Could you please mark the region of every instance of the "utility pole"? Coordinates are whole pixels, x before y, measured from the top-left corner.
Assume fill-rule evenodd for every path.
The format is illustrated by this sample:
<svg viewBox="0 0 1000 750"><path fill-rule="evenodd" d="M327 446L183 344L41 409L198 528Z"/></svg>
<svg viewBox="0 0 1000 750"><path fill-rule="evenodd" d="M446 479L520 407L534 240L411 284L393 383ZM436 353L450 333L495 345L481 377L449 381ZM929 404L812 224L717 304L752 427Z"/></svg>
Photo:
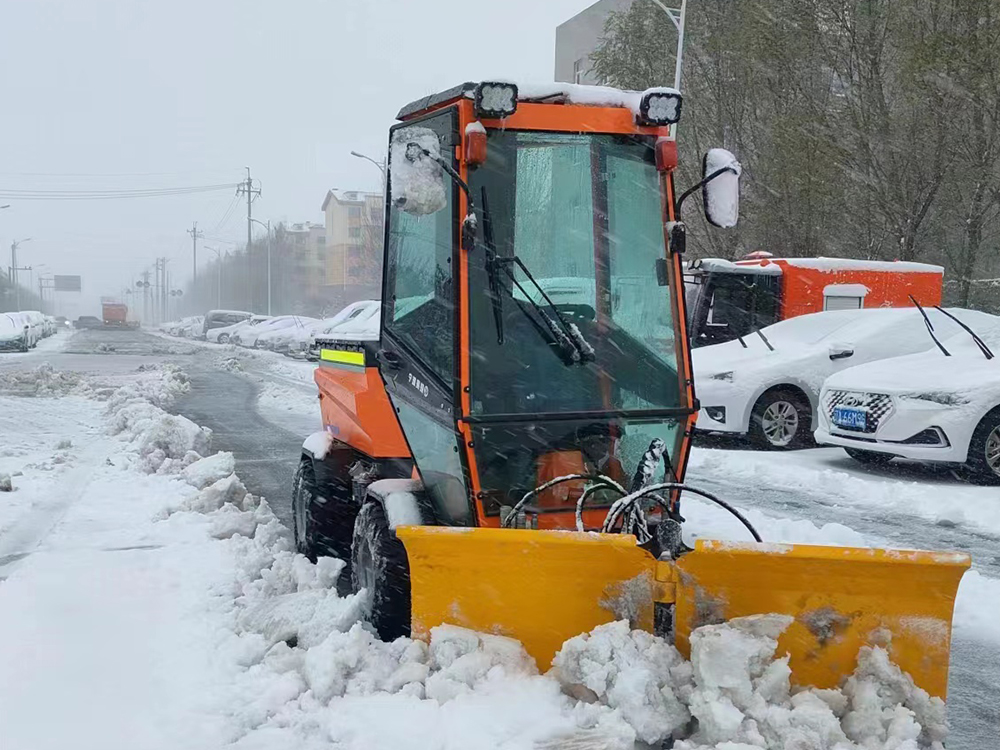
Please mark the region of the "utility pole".
<svg viewBox="0 0 1000 750"><path fill-rule="evenodd" d="M252 235L252 203L255 197L260 197L261 191L259 187L255 188L251 175L251 169L247 165L246 170L247 174L246 181L238 185L236 191L237 195L246 195L247 206L247 306L252 310L253 306L252 293L252 262L251 257Z"/></svg>
<svg viewBox="0 0 1000 750"><path fill-rule="evenodd" d="M193 246L193 275L192 288L197 287L197 242L199 238L204 236L204 233L197 229L197 223L195 220L192 229L186 231L192 236Z"/></svg>
<svg viewBox="0 0 1000 750"><path fill-rule="evenodd" d="M23 270L31 270L30 266L19 268L17 262L17 256L16 252L18 247L21 243L29 241L32 238L27 238L22 240L12 242L11 247L11 267L9 277L14 287L15 297L15 307L16 311L20 311L20 299L18 275L18 271Z"/></svg>

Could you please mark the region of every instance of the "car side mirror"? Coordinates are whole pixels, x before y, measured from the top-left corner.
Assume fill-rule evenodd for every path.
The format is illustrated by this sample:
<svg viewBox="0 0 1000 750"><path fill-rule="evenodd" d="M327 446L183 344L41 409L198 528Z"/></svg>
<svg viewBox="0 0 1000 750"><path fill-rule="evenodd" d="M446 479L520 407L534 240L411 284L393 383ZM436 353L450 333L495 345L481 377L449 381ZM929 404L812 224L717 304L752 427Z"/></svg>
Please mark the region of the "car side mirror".
<svg viewBox="0 0 1000 750"><path fill-rule="evenodd" d="M725 149L713 148L708 151L703 158L703 180L704 211L707 219L714 226L728 228L736 226L739 215L739 179L741 172L741 166L732 153Z"/></svg>
<svg viewBox="0 0 1000 750"><path fill-rule="evenodd" d="M828 349L829 355L829 359L834 361L849 358L854 355L854 349L852 344L831 344Z"/></svg>

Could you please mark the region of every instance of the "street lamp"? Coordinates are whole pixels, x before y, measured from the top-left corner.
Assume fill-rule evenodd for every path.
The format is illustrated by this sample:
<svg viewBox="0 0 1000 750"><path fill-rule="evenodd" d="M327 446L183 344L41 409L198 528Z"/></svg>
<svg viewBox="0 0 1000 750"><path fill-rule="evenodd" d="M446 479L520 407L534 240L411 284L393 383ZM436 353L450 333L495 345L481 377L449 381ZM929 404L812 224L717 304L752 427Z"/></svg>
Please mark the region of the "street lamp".
<svg viewBox="0 0 1000 750"><path fill-rule="evenodd" d="M678 33L678 37L675 61L675 66L674 89L680 90L682 66L682 58L685 28L686 8L686 0L681 0L679 8L671 8L667 6L660 0L652 0L669 18L674 25ZM676 134L676 123L672 127L672 135Z"/></svg>
<svg viewBox="0 0 1000 750"><path fill-rule="evenodd" d="M270 220L267 221L266 224L256 219L250 218L251 221L265 228L267 232L267 313L270 317L272 313L272 292L271 269L271 233Z"/></svg>
<svg viewBox="0 0 1000 750"><path fill-rule="evenodd" d="M23 268L19 268L17 264L17 258L16 253L19 245L32 239L31 237L20 240L13 241L11 245L11 272L10 276L15 292L15 307L16 311L20 311L20 300L18 278L18 270L31 270L27 267Z"/></svg>
<svg viewBox="0 0 1000 750"><path fill-rule="evenodd" d="M217 259L217 309L221 307L221 287L222 251L216 248L205 246L205 249L212 251L215 255Z"/></svg>

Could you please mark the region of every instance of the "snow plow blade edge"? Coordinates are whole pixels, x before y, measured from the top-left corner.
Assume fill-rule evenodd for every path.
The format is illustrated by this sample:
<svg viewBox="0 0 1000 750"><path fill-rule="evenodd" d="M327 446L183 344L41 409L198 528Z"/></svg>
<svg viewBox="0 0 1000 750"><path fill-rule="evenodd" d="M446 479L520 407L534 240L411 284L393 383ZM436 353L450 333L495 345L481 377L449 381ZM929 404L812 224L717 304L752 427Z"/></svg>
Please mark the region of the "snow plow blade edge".
<svg viewBox="0 0 1000 750"><path fill-rule="evenodd" d="M631 536L573 532L476 528L400 527L395 531L405 546L410 566L413 637L428 638L431 627L446 623L519 639L544 672L565 640L607 622L627 617L635 628L653 630L654 603L675 604L675 644L687 658L692 628L750 614L781 613L796 618L779 640L778 656L788 652L795 684L834 687L853 671L861 645L887 645L892 659L932 696L946 697L953 605L961 577L970 564L965 554L793 545L745 544L699 541L695 550L675 562L654 560Z"/></svg>

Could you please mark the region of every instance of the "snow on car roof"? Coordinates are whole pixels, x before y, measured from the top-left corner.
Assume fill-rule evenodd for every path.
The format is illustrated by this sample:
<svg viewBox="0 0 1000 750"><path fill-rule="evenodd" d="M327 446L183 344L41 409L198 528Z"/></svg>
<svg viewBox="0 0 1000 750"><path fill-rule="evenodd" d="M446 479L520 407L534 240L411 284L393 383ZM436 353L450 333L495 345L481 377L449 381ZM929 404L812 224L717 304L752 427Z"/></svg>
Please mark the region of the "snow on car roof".
<svg viewBox="0 0 1000 750"><path fill-rule="evenodd" d="M936 273L943 274L944 270L942 266L930 264L901 261L884 261L818 257L820 258L801 258L767 259L759 261L746 261L750 263L769 263L782 262L794 267L825 271L848 270L887 271L909 273Z"/></svg>

